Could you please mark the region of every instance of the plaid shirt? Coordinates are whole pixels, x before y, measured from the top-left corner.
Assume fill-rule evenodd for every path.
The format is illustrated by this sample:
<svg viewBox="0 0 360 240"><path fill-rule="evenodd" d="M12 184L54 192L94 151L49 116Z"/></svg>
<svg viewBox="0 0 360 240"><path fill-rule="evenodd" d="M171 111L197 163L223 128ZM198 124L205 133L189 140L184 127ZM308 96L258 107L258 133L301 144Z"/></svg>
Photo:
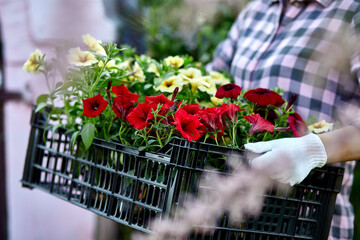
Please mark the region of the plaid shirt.
<svg viewBox="0 0 360 240"><path fill-rule="evenodd" d="M360 60L360 54L356 54L358 49L351 49L350 46L356 46L354 41L360 33L360 2L356 1L344 0L289 1L285 0L254 0L243 10L229 32L228 38L219 45L212 62L208 65L208 69L219 70L228 70L234 78L236 83L244 89L263 87L264 88L272 88L279 87L284 90L283 95L284 99L289 99L292 92L298 94L298 100L293 108L306 119L311 115L321 120L334 121L336 110L344 103L359 98ZM354 215L349 199L353 177L353 171L356 161L338 164L345 168L342 191L337 198L329 239L352 239Z"/></svg>

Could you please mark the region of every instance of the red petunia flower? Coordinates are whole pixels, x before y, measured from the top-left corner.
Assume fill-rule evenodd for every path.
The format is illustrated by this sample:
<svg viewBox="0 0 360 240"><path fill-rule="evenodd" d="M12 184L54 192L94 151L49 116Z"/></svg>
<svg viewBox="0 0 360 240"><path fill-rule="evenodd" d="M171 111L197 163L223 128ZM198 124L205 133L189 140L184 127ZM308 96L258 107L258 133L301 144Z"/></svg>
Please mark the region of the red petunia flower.
<svg viewBox="0 0 360 240"><path fill-rule="evenodd" d="M292 113L287 119L289 123L289 128L290 126L291 131L293 131L295 137L300 137L306 135L307 131L308 130L307 125L300 115L296 113Z"/></svg>
<svg viewBox="0 0 360 240"><path fill-rule="evenodd" d="M182 137L186 138L189 141L195 141L199 139L201 137L202 133L199 131L202 127L202 125L197 117L193 115L189 114L184 110L183 109L179 109L175 114L175 120L173 123L176 127L177 130L181 133Z"/></svg>
<svg viewBox="0 0 360 240"><path fill-rule="evenodd" d="M226 115L229 120L233 123L237 121L237 113L240 111L246 110L241 108L235 104L223 104L220 106L224 111L224 115Z"/></svg>
<svg viewBox="0 0 360 240"><path fill-rule="evenodd" d="M140 103L129 113L126 117L130 124L135 126L133 127L136 129L142 129L149 126L149 120L153 119L153 115L152 111L157 109L157 105L153 103L151 104L144 102L146 103Z"/></svg>
<svg viewBox="0 0 360 240"><path fill-rule="evenodd" d="M134 103L138 101L139 94L132 93L128 90L124 84L123 84L119 86L113 86L112 89L113 93L117 95L119 97L121 97L125 99L130 103Z"/></svg>
<svg viewBox="0 0 360 240"><path fill-rule="evenodd" d="M150 103L150 104L154 103L158 105L158 104L162 104L162 106L158 114L164 117L169 110L174 104L174 102L170 100L162 94L161 94L157 96L145 96L145 102Z"/></svg>
<svg viewBox="0 0 360 240"><path fill-rule="evenodd" d="M223 129L222 116L222 115L224 111L222 108L218 107L212 107L214 108L209 108L202 110L204 111L199 112L200 121L206 128L208 132L216 133L219 129L221 133Z"/></svg>
<svg viewBox="0 0 360 240"><path fill-rule="evenodd" d="M289 99L286 108L285 106L285 111L288 111L293 105L296 101L298 96L297 94L292 93Z"/></svg>
<svg viewBox="0 0 360 240"><path fill-rule="evenodd" d="M92 98L82 99L83 105L83 115L87 117L95 117L100 115L102 111L104 111L108 103L101 95L100 93Z"/></svg>
<svg viewBox="0 0 360 240"><path fill-rule="evenodd" d="M117 116L120 117L124 122L125 120L127 115L132 111L133 103L127 101L127 99L120 97L115 97L113 101L113 104L112 109Z"/></svg>
<svg viewBox="0 0 360 240"><path fill-rule="evenodd" d="M196 114L202 110L199 104L198 103L194 103L190 104L187 104L180 108L184 110L189 114L195 115Z"/></svg>
<svg viewBox="0 0 360 240"><path fill-rule="evenodd" d="M254 113L258 113L261 117L265 118L266 115L266 120L267 120L274 124L276 122L274 121L278 119L278 116L274 109L266 109L262 107L258 108L257 109L255 106Z"/></svg>
<svg viewBox="0 0 360 240"><path fill-rule="evenodd" d="M263 88L256 88L258 89L253 89L248 91L244 94L244 98L251 102L256 103L263 106L272 105L276 106L277 107L281 107L284 103L285 102L281 96L277 93L271 90Z"/></svg>
<svg viewBox="0 0 360 240"><path fill-rule="evenodd" d="M244 116L245 120L252 124L252 126L249 132L249 135L251 135L256 132L261 132L268 131L273 132L274 130L274 125L270 122L261 117L259 114L254 114L250 115Z"/></svg>
<svg viewBox="0 0 360 240"><path fill-rule="evenodd" d="M235 99L240 95L241 91L241 87L235 84L229 83L230 84L226 84L219 87L216 92L215 97L222 99L222 98L226 97L230 98Z"/></svg>

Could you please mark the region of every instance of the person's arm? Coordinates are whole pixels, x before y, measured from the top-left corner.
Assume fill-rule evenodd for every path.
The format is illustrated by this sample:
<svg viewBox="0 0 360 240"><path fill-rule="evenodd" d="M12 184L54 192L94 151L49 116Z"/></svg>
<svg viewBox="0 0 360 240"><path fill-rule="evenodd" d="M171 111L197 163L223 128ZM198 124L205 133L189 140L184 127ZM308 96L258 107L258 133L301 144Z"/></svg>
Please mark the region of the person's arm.
<svg viewBox="0 0 360 240"><path fill-rule="evenodd" d="M319 137L324 145L327 156L327 163L334 163L355 160L360 160L360 129L354 126L349 125L343 128L328 132L327 133L319 134Z"/></svg>

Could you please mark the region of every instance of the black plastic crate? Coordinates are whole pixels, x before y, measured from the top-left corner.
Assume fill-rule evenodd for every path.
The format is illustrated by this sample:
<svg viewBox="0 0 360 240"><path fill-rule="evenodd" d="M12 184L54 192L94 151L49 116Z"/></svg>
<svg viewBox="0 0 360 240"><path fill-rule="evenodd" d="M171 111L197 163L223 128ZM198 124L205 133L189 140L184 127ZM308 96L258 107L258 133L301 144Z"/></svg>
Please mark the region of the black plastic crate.
<svg viewBox="0 0 360 240"><path fill-rule="evenodd" d="M120 223L150 234L149 221L155 217L169 216L172 211L176 210L184 198L185 192L196 193L198 184L201 174L205 172L205 166L211 163L212 158L224 164L228 155L235 153L232 149L224 147L179 139L175 139L157 153L141 152L134 148L96 138L89 150L85 151L77 144L72 153L70 149L70 136L66 134L66 129L58 129L54 132L45 129L46 123L45 115L38 113L33 113L31 120L31 131L22 182L23 186L40 189L69 202ZM193 235L188 238L198 239L326 239L329 231L336 195L340 191L343 172L342 168L326 166L320 169L314 169L304 181L286 191L275 189L269 192L264 201L264 206L261 214L257 217L250 216L245 222L239 225L232 225L227 219L226 213L219 221L218 227L212 230L212 235ZM235 151L237 155L242 151ZM228 170L224 167L224 173Z"/></svg>
<svg viewBox="0 0 360 240"><path fill-rule="evenodd" d="M258 216L248 216L242 224L235 225L228 221L226 214L218 221L218 226L210 230L211 234L193 234L190 239L249 239L253 240L264 239L278 240L287 239L310 239L323 240L328 239L328 236L332 218L337 194L340 192L344 169L339 167L325 166L322 168L313 169L307 178L301 183L289 188L275 187L267 192L264 199L264 204L262 210ZM171 147L171 161L185 169L190 167L191 171L183 170L176 185L177 189L194 192L194 188L199 180L199 173L208 172L204 167L210 159L224 158L229 154L241 154L241 151L235 151L229 148L208 144L196 142L189 142L183 139L176 139L170 143ZM180 205L184 192L180 191L175 191L173 196L173 207L175 208Z"/></svg>

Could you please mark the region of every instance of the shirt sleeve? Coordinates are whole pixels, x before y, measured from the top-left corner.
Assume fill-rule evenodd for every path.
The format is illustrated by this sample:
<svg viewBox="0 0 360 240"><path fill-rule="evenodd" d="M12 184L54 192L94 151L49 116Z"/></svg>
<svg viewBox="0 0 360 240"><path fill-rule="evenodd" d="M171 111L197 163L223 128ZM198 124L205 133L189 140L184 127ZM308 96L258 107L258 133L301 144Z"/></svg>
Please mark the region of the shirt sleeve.
<svg viewBox="0 0 360 240"><path fill-rule="evenodd" d="M353 19L351 24L350 43L351 47L352 45L351 58L351 71L357 78L359 85L360 83L360 43L359 45L360 39L360 12L359 12L353 16Z"/></svg>
<svg viewBox="0 0 360 240"><path fill-rule="evenodd" d="M241 25L243 17L245 13L245 8L239 15L234 23L231 28L227 36L227 38L218 45L213 56L212 62L208 63L206 67L207 71L225 71L229 72L234 55L236 51L237 43L241 29Z"/></svg>

